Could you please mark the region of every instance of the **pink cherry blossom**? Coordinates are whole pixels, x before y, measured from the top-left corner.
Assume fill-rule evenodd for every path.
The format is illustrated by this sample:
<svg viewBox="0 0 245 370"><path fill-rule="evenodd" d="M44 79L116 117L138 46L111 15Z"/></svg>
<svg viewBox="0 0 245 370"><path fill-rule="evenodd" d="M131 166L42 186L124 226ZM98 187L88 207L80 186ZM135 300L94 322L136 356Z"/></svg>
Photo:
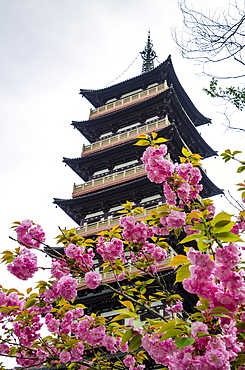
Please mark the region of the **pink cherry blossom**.
<svg viewBox="0 0 245 370"><path fill-rule="evenodd" d="M37 263L37 259L36 255L26 248L22 248L19 253L19 255L15 258L11 264L8 264L7 269L14 275L18 278L22 280L27 280L32 277L34 276L35 272L39 271L38 270Z"/></svg>
<svg viewBox="0 0 245 370"><path fill-rule="evenodd" d="M89 289L95 289L99 286L101 281L102 281L102 277L101 274L95 271L90 271L85 274L85 278L86 284L87 285Z"/></svg>
<svg viewBox="0 0 245 370"><path fill-rule="evenodd" d="M24 220L15 230L17 234L17 237L18 241L24 243L26 247L30 246L31 247L39 248L40 244L40 243L45 241L45 234L40 225L36 225L36 226L29 220Z"/></svg>

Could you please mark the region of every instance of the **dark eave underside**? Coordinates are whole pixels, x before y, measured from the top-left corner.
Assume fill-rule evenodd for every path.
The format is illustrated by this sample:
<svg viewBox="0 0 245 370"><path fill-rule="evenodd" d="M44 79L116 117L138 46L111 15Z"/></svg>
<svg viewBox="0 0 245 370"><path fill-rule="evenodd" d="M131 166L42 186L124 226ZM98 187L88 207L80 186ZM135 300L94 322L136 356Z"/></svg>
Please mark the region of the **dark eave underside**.
<svg viewBox="0 0 245 370"><path fill-rule="evenodd" d="M157 67L151 71L140 75L133 78L112 86L103 89L97 90L86 90L81 89L80 92L87 100L91 102L93 106L97 108L100 106L105 105L108 100L115 97L118 98L124 94L142 88L144 89L151 84L156 82L163 83L166 79L169 86L172 85L176 91L179 99L181 103L185 108L187 112L190 117L196 117L197 121L196 125L200 125L207 122L210 122L210 119L201 114L194 105L189 97L186 93L179 81L176 75L172 63L170 55L166 60ZM120 92L120 96L118 95Z"/></svg>
<svg viewBox="0 0 245 370"><path fill-rule="evenodd" d="M68 214L73 220L79 224L81 219L81 216L101 210L103 208L110 208L117 205L124 203L128 200L133 201L137 198L142 198L150 196L157 194L162 193L162 186L159 184L151 183L146 176L130 181L90 193L72 199L68 199L64 200L55 198L53 203L56 204Z"/></svg>
<svg viewBox="0 0 245 370"><path fill-rule="evenodd" d="M56 204L68 214L75 222L80 223L81 216L100 210L104 207L110 208L110 207L124 203L128 200L131 201L139 200L145 197L154 195L155 194L162 194L162 185L150 182L146 176L129 181L125 183L116 185L100 190L95 191L72 199L54 199L54 204ZM204 198L213 196L222 193L222 190L217 187L207 176L202 170L202 178L203 190L200 195Z"/></svg>
<svg viewBox="0 0 245 370"><path fill-rule="evenodd" d="M145 149L144 147L140 147L133 145L138 139L134 139L124 143L112 146L112 147L86 155L82 157L73 159L65 158L62 160L82 178L86 181L88 181L89 173L91 174L102 169L107 168L108 164L112 167L119 164L135 159L140 159L142 153ZM188 145L188 147L193 153L197 153L206 158L217 154L202 138L190 121L188 120L185 124L173 125L164 128L158 132L159 136L169 139L167 143L173 161L178 161L178 158L181 154L182 147Z"/></svg>
<svg viewBox="0 0 245 370"><path fill-rule="evenodd" d="M176 125L182 124L198 126L200 123L197 117L189 117L186 111L181 104L177 96L176 91L172 88L170 88L146 100L127 107L90 120L82 121L73 121L72 125L76 128L86 137L89 142L93 142L97 141L100 135L107 132L110 129L117 131L117 129L125 127L130 123L132 124L137 122L141 122L155 115L157 115L162 118L167 114L170 122L175 121ZM202 124L211 122L206 117Z"/></svg>

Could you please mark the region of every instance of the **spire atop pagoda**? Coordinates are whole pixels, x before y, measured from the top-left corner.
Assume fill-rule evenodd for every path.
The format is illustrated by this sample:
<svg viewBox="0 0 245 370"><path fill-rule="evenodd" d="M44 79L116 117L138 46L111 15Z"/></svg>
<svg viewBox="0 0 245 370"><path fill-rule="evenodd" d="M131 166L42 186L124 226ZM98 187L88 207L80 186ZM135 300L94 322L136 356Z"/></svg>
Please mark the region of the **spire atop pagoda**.
<svg viewBox="0 0 245 370"><path fill-rule="evenodd" d="M140 53L143 59L142 72L143 73L151 71L153 68L154 70L154 59L156 58L156 54L154 50L152 49L153 45L151 42L150 37L150 29L148 32L148 37L146 45L143 51Z"/></svg>

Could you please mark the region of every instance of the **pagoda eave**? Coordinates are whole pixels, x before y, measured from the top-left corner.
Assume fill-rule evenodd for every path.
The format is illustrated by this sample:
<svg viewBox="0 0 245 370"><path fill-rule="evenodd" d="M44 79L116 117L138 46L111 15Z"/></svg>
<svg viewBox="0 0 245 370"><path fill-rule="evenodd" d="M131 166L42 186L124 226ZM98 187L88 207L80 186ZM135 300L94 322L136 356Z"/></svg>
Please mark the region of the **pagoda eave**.
<svg viewBox="0 0 245 370"><path fill-rule="evenodd" d="M146 147L142 147L134 145L138 139L134 139L102 150L103 151L103 157L101 157L100 151L94 152L75 159L64 158L63 161L84 180L88 181L89 177L89 173L98 171L108 166L113 167L123 161L129 161L135 158L140 159ZM193 125L190 122L189 124L177 126L178 125L170 125L158 131L158 136L168 139L167 145L173 161L178 161L183 147L188 143L188 149L195 153L199 154L205 158L213 156L217 154L202 138L198 133Z"/></svg>
<svg viewBox="0 0 245 370"><path fill-rule="evenodd" d="M170 55L166 60L157 67L150 71L130 79L109 87L103 89L95 90L81 89L80 94L84 96L95 108L106 104L109 99L114 98L118 99L124 94L141 88L144 90L150 85L154 83L163 83L165 79L169 86L173 86L176 91L180 101L195 124L197 126L204 124L212 121L199 112L183 88L178 79L174 70Z"/></svg>
<svg viewBox="0 0 245 370"><path fill-rule="evenodd" d="M88 141L92 143L99 140L100 135L107 132L109 127L113 132L117 132L120 129L126 126L126 124L132 124L143 120L143 121L150 118L158 112L158 115L162 118L167 115L170 122L174 121L178 126L178 122L182 122L182 124L198 126L200 124L211 123L211 120L205 116L202 123L200 123L198 117L191 118L181 104L176 92L173 88L170 88L148 99L121 109L118 111L111 112L93 119L84 121L73 121L72 125L84 135Z"/></svg>
<svg viewBox="0 0 245 370"><path fill-rule="evenodd" d="M104 208L108 210L111 207L125 203L127 201L133 201L137 198L140 199L151 196L157 194L162 193L162 186L159 184L151 183L145 175L143 177L132 180L125 183L120 184L107 188L93 192L80 196L70 199L61 199L55 198L53 203L57 205L79 225L81 218L81 214L85 215L89 213L92 213Z"/></svg>

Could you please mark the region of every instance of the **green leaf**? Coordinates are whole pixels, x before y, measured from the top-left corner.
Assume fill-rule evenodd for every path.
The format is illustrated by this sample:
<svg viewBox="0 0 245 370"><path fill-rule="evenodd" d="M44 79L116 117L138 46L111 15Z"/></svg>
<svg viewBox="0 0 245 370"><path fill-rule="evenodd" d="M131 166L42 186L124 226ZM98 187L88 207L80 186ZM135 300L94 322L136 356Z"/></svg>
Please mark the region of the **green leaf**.
<svg viewBox="0 0 245 370"><path fill-rule="evenodd" d="M25 304L25 308L28 308L32 306L36 303L37 300L33 298L29 298L26 302Z"/></svg>
<svg viewBox="0 0 245 370"><path fill-rule="evenodd" d="M235 223L236 222L234 222L227 220L223 220L221 221L216 223L214 227L214 233L227 232L229 232L233 227Z"/></svg>
<svg viewBox="0 0 245 370"><path fill-rule="evenodd" d="M201 237L203 235L200 233L194 233L196 234L192 234L187 236L178 243L179 244L181 244L186 243L190 241L195 240Z"/></svg>
<svg viewBox="0 0 245 370"><path fill-rule="evenodd" d="M141 134L135 138L146 139L148 138L148 135L144 133Z"/></svg>
<svg viewBox="0 0 245 370"><path fill-rule="evenodd" d="M189 263L188 263L184 265L180 267L179 267L176 273L176 276L175 283L180 282L181 282L185 279L189 278L190 274L190 272L189 268L191 264Z"/></svg>
<svg viewBox="0 0 245 370"><path fill-rule="evenodd" d="M216 307L212 309L211 308L210 313L233 313L224 307Z"/></svg>
<svg viewBox="0 0 245 370"><path fill-rule="evenodd" d="M216 237L225 242L229 242L242 241L239 236L229 232L223 232L219 233L216 233Z"/></svg>
<svg viewBox="0 0 245 370"><path fill-rule="evenodd" d="M175 329L168 330L161 338L160 342L164 340L169 338L173 338L183 333L183 329L179 328L173 328Z"/></svg>
<svg viewBox="0 0 245 370"><path fill-rule="evenodd" d="M151 135L154 140L158 135L156 132L151 132Z"/></svg>
<svg viewBox="0 0 245 370"><path fill-rule="evenodd" d="M134 317L134 314L130 312L126 313L122 313L113 318L111 321L116 321L127 318L131 318Z"/></svg>
<svg viewBox="0 0 245 370"><path fill-rule="evenodd" d="M190 318L187 319L203 319L204 317L201 312L197 312L195 313L188 317Z"/></svg>
<svg viewBox="0 0 245 370"><path fill-rule="evenodd" d="M163 138L159 138L156 140L155 141L156 144L163 143L169 140L164 138Z"/></svg>
<svg viewBox="0 0 245 370"><path fill-rule="evenodd" d="M205 238L207 237L204 236L202 237L198 240L198 241L197 245L199 250L202 251L206 250L209 246L209 243L210 242L211 244L212 240L208 242Z"/></svg>
<svg viewBox="0 0 245 370"><path fill-rule="evenodd" d="M238 166L237 173L240 173L244 171L245 170L245 166L240 166L239 168Z"/></svg>
<svg viewBox="0 0 245 370"><path fill-rule="evenodd" d="M205 225L202 223L199 223L195 224L192 228L191 226L190 230L197 230L204 231L205 229Z"/></svg>
<svg viewBox="0 0 245 370"><path fill-rule="evenodd" d="M225 212L220 212L222 213L217 214L213 219L211 222L211 225L213 226L217 225L215 224L221 221L227 220L230 221L231 217L231 215Z"/></svg>
<svg viewBox="0 0 245 370"><path fill-rule="evenodd" d="M103 273L106 273L110 271L111 270L111 266L106 266L105 268L104 266Z"/></svg>
<svg viewBox="0 0 245 370"><path fill-rule="evenodd" d="M145 284L149 285L147 284L151 284L156 280L154 279L148 279L145 283Z"/></svg>
<svg viewBox="0 0 245 370"><path fill-rule="evenodd" d="M239 321L236 325L237 328L243 330L245 330L245 322Z"/></svg>
<svg viewBox="0 0 245 370"><path fill-rule="evenodd" d="M219 317L225 317L229 318L231 317L225 314L222 314L214 313L211 315Z"/></svg>
<svg viewBox="0 0 245 370"><path fill-rule="evenodd" d="M208 309L210 305L210 301L207 299L200 297L199 298L200 302L205 306L205 309Z"/></svg>
<svg viewBox="0 0 245 370"><path fill-rule="evenodd" d="M129 343L129 349L130 351L134 351L138 349L141 345L141 341L142 335L140 334L136 334L131 340Z"/></svg>
<svg viewBox="0 0 245 370"><path fill-rule="evenodd" d="M149 321L152 327L158 328L156 327L161 327L160 331L158 332L159 334L167 331L174 328L176 325L176 320L171 320L167 322L157 321L152 320L148 319L146 320Z"/></svg>
<svg viewBox="0 0 245 370"><path fill-rule="evenodd" d="M13 356L20 350L16 347L11 347L9 352L9 356Z"/></svg>
<svg viewBox="0 0 245 370"><path fill-rule="evenodd" d="M174 256L169 264L165 266L178 266L182 264L185 264L189 262L187 257L184 255L176 255L178 256Z"/></svg>
<svg viewBox="0 0 245 370"><path fill-rule="evenodd" d="M190 157L191 156L191 152L187 150L187 149L183 147L182 150L182 154L186 157Z"/></svg>
<svg viewBox="0 0 245 370"><path fill-rule="evenodd" d="M121 301L119 302L130 310L130 311L135 312L135 309L131 301Z"/></svg>
<svg viewBox="0 0 245 370"><path fill-rule="evenodd" d="M140 140L136 143L133 145L142 146L146 146L150 144L151 143L147 140L142 139Z"/></svg>
<svg viewBox="0 0 245 370"><path fill-rule="evenodd" d="M180 337L175 340L175 343L180 350L183 349L183 348L193 344L195 340L193 339L195 338L184 337Z"/></svg>
<svg viewBox="0 0 245 370"><path fill-rule="evenodd" d="M129 341L129 339L133 336L135 332L134 333L133 328L132 330L131 328L127 330L124 334L121 341L121 345L122 345Z"/></svg>

